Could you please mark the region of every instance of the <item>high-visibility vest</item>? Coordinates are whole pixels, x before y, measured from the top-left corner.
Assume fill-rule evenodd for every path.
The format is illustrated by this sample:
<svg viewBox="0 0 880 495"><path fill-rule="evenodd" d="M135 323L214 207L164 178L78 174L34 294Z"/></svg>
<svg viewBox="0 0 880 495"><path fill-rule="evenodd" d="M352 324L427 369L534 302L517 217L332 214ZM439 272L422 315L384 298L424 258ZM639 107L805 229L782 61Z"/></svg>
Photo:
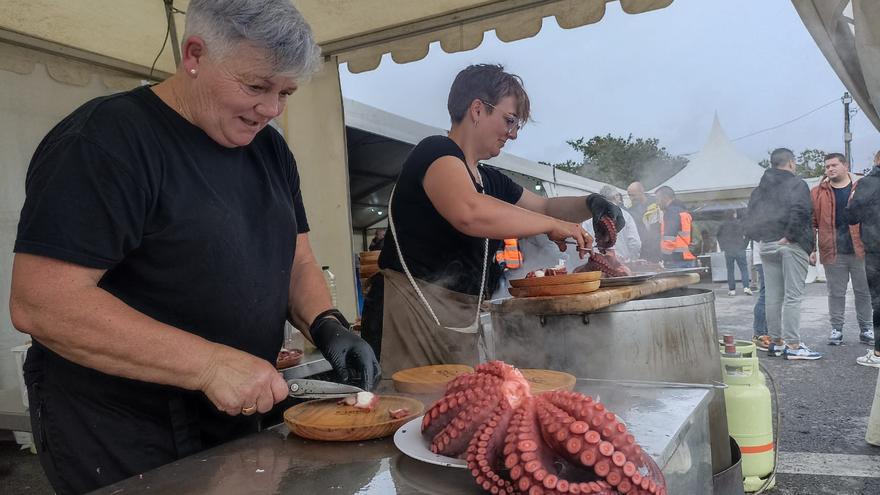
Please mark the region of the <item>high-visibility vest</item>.
<svg viewBox="0 0 880 495"><path fill-rule="evenodd" d="M505 239L503 249L496 252L496 260L499 264L503 264L510 269L517 269L521 267L523 259L522 255L518 248L518 243L517 239Z"/></svg>
<svg viewBox="0 0 880 495"><path fill-rule="evenodd" d="M683 260L696 260L696 257L690 252L689 247L691 240L692 218L691 214L686 211L680 211L679 216L680 229L676 232L667 232L667 226L665 221L661 222L661 250L664 255L672 255L679 252Z"/></svg>

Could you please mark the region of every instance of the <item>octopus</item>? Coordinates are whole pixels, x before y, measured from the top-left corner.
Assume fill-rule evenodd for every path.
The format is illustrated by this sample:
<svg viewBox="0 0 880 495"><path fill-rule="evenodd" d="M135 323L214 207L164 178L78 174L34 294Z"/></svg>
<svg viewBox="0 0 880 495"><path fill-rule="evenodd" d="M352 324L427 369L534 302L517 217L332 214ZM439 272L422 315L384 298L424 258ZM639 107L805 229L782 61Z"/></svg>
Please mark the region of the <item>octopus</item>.
<svg viewBox="0 0 880 495"><path fill-rule="evenodd" d="M597 249L592 252L586 264L574 269L575 273L594 271L601 271L603 277L616 277L632 275L632 271L626 266L620 262L612 248L615 244L617 239L617 232L616 227L612 219L606 216L600 219L596 226L596 235Z"/></svg>
<svg viewBox="0 0 880 495"><path fill-rule="evenodd" d="M471 475L482 489L493 494L557 495L597 494L666 495L665 478L654 461L636 442L623 423L601 403L586 395L565 391L554 391L533 395L529 385L519 370L499 360L478 365L474 373L459 376L448 384L446 394L427 411L422 422L422 433L427 438L434 453L465 459Z"/></svg>
<svg viewBox="0 0 880 495"><path fill-rule="evenodd" d="M590 256L587 263L575 269L575 273L594 271L602 271L602 278L611 277L631 276L632 272L630 268L620 262L613 249L608 249L603 253L595 250Z"/></svg>

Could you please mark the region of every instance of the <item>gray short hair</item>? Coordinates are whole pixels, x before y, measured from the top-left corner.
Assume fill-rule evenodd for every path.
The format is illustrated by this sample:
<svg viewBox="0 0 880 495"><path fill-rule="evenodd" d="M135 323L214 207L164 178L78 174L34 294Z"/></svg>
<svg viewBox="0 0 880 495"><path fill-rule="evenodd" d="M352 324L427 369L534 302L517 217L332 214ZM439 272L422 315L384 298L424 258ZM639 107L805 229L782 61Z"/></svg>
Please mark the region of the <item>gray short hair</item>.
<svg viewBox="0 0 880 495"><path fill-rule="evenodd" d="M619 193L613 186L605 185L600 189L599 194L607 199L612 200Z"/></svg>
<svg viewBox="0 0 880 495"><path fill-rule="evenodd" d="M220 59L230 54L240 42L246 42L268 51L270 59L276 72L293 74L298 78L308 78L320 68L320 49L315 43L311 28L290 0L191 0L187 8L184 38L195 35L204 39L210 53Z"/></svg>

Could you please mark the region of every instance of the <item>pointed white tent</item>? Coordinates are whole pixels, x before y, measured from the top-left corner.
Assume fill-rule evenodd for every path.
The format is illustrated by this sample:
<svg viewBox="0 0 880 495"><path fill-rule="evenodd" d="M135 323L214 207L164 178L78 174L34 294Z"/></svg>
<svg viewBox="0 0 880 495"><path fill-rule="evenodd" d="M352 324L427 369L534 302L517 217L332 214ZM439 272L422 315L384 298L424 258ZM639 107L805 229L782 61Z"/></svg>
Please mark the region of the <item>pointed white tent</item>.
<svg viewBox="0 0 880 495"><path fill-rule="evenodd" d="M694 156L682 170L662 184L671 187L676 193L703 192L748 188L756 187L764 171L762 167L738 150L730 140L722 128L716 113L710 134L702 150Z"/></svg>

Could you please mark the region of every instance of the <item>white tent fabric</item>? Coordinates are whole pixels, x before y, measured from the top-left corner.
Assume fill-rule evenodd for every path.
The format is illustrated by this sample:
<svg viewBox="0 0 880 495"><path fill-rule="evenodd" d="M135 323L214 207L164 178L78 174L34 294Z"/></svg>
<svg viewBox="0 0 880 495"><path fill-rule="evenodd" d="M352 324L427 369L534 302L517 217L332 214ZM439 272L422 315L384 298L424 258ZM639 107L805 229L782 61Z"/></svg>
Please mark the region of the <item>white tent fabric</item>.
<svg viewBox="0 0 880 495"><path fill-rule="evenodd" d="M821 51L861 109L878 130L880 128L880 116L877 111L880 107L880 3L876 0L792 0L793 5Z"/></svg>
<svg viewBox="0 0 880 495"><path fill-rule="evenodd" d="M535 36L541 29L545 18L553 17L561 28L569 29L598 22L603 18L607 3L614 0L436 0L431 2L406 0L338 0L334 3L323 0L294 0L296 5L311 24L324 54L337 57L340 63L347 62L349 71L360 72L375 69L386 52L396 63L405 63L423 59L427 54L431 43L438 42L445 52L452 53L474 49L482 43L485 32L494 30L500 40L509 42ZM617 0L626 13L635 14L663 8L671 4L673 0Z"/></svg>
<svg viewBox="0 0 880 495"><path fill-rule="evenodd" d="M343 100L346 126L362 130L414 145L429 136L446 134L447 130L430 126L347 98ZM573 196L596 192L607 184L562 171L555 171L555 176L552 168L518 156L503 152L498 156L484 162L494 167L532 177L541 181L549 196Z"/></svg>
<svg viewBox="0 0 880 495"><path fill-rule="evenodd" d="M723 129L716 113L710 134L702 150L692 158L686 166L678 173L666 181L661 185L671 187L677 194L698 191L715 191L756 187L764 171L762 167L738 150L729 139Z"/></svg>

